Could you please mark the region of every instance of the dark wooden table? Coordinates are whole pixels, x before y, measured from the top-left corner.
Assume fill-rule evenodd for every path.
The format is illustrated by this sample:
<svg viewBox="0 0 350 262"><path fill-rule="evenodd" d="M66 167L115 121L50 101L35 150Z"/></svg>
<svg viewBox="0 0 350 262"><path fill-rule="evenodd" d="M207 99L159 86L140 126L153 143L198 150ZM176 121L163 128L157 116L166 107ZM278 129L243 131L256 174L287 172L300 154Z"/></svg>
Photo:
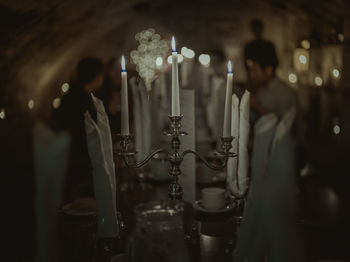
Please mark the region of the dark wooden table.
<svg viewBox="0 0 350 262"><path fill-rule="evenodd" d="M215 214L199 213L192 207L192 203L184 203L183 221L184 241L187 247L192 261L232 261L232 252L235 244L238 222L235 210L225 213ZM168 188L170 181L140 181L135 170L122 170L118 175L117 208L121 215L124 226L121 242L117 252L113 251L104 257L107 257L117 253L126 253L127 241L135 228L136 220L134 212L135 207L140 203L157 200L168 199ZM62 237L61 241L62 251L62 261L99 261L103 262L109 260L96 254L96 217L91 216L83 217L69 217L63 215L61 221L62 230L61 228ZM203 187L211 186L226 187L223 182L219 183L207 185L197 185L197 199L200 199L200 192Z"/></svg>
<svg viewBox="0 0 350 262"><path fill-rule="evenodd" d="M217 259L220 261L232 261L232 253L235 243L238 224L238 220L236 210L229 212L217 214L211 214L198 212L192 207L192 203L188 203L184 202L183 223L184 236L187 244L190 255L193 261L213 261ZM119 181L119 188L117 200L117 207L119 212L121 212L123 220L125 224L125 233L128 237L135 227L135 220L134 209L137 204L150 201L168 199L168 188L170 181L156 181L148 180L140 182L138 179L135 171L130 170L124 173L123 177ZM200 199L200 193L202 188L211 186L220 187L225 187L225 183L220 182L213 184L196 184L196 199Z"/></svg>

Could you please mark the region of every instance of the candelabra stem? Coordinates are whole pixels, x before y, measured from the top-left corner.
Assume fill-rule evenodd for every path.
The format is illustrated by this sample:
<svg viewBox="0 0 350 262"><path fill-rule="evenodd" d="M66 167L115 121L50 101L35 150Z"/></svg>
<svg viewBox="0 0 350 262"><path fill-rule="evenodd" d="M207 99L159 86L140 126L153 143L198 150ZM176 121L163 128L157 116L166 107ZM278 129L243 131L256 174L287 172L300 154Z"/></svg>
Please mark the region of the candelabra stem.
<svg viewBox="0 0 350 262"><path fill-rule="evenodd" d="M169 158L170 164L169 175L173 176L173 180L169 187L169 195L170 199L177 200L182 200L183 190L181 186L178 182L181 171L180 166L184 157L179 153L181 143L179 137L187 134L181 131L180 132L182 115L180 116L169 116L171 123L171 130L165 135L171 136L171 147L172 151L168 158Z"/></svg>

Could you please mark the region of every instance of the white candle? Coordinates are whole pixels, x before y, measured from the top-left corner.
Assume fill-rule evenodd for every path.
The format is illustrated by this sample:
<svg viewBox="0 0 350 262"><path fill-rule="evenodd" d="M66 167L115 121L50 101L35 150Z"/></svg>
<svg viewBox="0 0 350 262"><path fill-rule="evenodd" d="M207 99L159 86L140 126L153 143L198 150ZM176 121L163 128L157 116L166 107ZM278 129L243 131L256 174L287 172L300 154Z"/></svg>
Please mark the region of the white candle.
<svg viewBox="0 0 350 262"><path fill-rule="evenodd" d="M178 68L178 56L176 51L176 47L175 38L173 37L171 42L172 46L172 99L171 116L180 116L180 110L179 91L179 87Z"/></svg>
<svg viewBox="0 0 350 262"><path fill-rule="evenodd" d="M125 64L125 60L124 56L122 56L121 65L122 69L121 76L121 135L130 135L129 126L129 119L128 100L127 79L127 74Z"/></svg>
<svg viewBox="0 0 350 262"><path fill-rule="evenodd" d="M232 95L232 81L233 77L232 70L232 65L230 60L228 63L227 86L226 93L225 105L224 120L223 134L223 137L227 137L231 136L231 115Z"/></svg>

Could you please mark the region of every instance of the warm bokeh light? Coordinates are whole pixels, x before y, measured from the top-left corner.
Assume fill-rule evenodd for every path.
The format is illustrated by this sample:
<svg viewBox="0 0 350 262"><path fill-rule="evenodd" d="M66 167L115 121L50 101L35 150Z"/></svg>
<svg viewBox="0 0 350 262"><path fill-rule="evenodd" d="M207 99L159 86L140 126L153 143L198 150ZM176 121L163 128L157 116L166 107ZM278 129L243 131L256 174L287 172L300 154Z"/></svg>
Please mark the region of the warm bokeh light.
<svg viewBox="0 0 350 262"><path fill-rule="evenodd" d="M310 59L309 60L310 55L310 51L304 48L297 48L294 50L293 57L293 64L292 68L293 72L297 74L301 74L308 73L309 69L309 65Z"/></svg>
<svg viewBox="0 0 350 262"><path fill-rule="evenodd" d="M156 65L159 67L162 66L163 62L163 61L162 57L157 57L156 61Z"/></svg>
<svg viewBox="0 0 350 262"><path fill-rule="evenodd" d="M2 108L0 111L0 119L5 119L6 116L5 109Z"/></svg>
<svg viewBox="0 0 350 262"><path fill-rule="evenodd" d="M194 50L190 49L187 49L187 58L191 59L195 57L195 54Z"/></svg>
<svg viewBox="0 0 350 262"><path fill-rule="evenodd" d="M182 63L184 59L183 55L179 54L178 55L178 63Z"/></svg>
<svg viewBox="0 0 350 262"><path fill-rule="evenodd" d="M338 37L339 41L342 42L344 41L344 35L340 33L339 32Z"/></svg>
<svg viewBox="0 0 350 262"><path fill-rule="evenodd" d="M207 54L201 54L198 59L199 59L199 62L204 66L209 66L210 62L210 56Z"/></svg>
<svg viewBox="0 0 350 262"><path fill-rule="evenodd" d="M340 134L340 132L341 130L339 125L334 125L333 130L334 134L336 135Z"/></svg>
<svg viewBox="0 0 350 262"><path fill-rule="evenodd" d="M184 58L181 54L178 54L177 56L178 62L179 64L183 62ZM172 64L172 55L168 56L167 60L168 64Z"/></svg>
<svg viewBox="0 0 350 262"><path fill-rule="evenodd" d="M184 57L189 58L189 59L194 58L195 54L196 53L192 50L186 47L182 47L181 49L181 53Z"/></svg>
<svg viewBox="0 0 350 262"><path fill-rule="evenodd" d="M290 83L295 84L296 83L298 79L296 74L292 73L291 73L288 75L288 79Z"/></svg>
<svg viewBox="0 0 350 262"><path fill-rule="evenodd" d="M186 53L188 49L187 47L182 47L181 50L181 54L186 57Z"/></svg>
<svg viewBox="0 0 350 262"><path fill-rule="evenodd" d="M170 50L170 43L169 39L162 39L160 34L156 33L155 29L151 28L138 32L135 36L135 38L138 42L137 48L129 52L130 61L129 59L127 62L136 65L136 70L142 80L144 81L147 91L150 91L152 87L152 82L157 79L157 74L159 70L165 71L168 65L168 64L165 65L166 60L168 54ZM161 66L158 66L157 63L161 64L159 58L157 62L158 57L162 58L163 62Z"/></svg>
<svg viewBox="0 0 350 262"><path fill-rule="evenodd" d="M314 79L314 83L318 86L322 86L323 82L323 80L320 76L316 76Z"/></svg>
<svg viewBox="0 0 350 262"><path fill-rule="evenodd" d="M339 78L340 77L340 73L338 69L334 69L333 68L332 73L335 78Z"/></svg>
<svg viewBox="0 0 350 262"><path fill-rule="evenodd" d="M246 63L249 68L251 68L252 67L254 63L251 59L247 59Z"/></svg>
<svg viewBox="0 0 350 262"><path fill-rule="evenodd" d="M35 104L34 100L32 99L31 98L28 102L28 107L30 110L34 108Z"/></svg>
<svg viewBox="0 0 350 262"><path fill-rule="evenodd" d="M168 64L172 64L172 55L170 55L169 57L168 55L167 62Z"/></svg>
<svg viewBox="0 0 350 262"><path fill-rule="evenodd" d="M64 83L61 87L62 92L65 93L69 91L70 87L68 83Z"/></svg>
<svg viewBox="0 0 350 262"><path fill-rule="evenodd" d="M60 106L61 102L61 98L58 97L54 99L52 103L53 108L56 109Z"/></svg>
<svg viewBox="0 0 350 262"><path fill-rule="evenodd" d="M310 41L305 39L306 40L302 40L301 42L301 46L305 49L309 49L310 47Z"/></svg>
<svg viewBox="0 0 350 262"><path fill-rule="evenodd" d="M300 55L299 58L300 63L302 64L306 64L307 63L307 59L305 55Z"/></svg>

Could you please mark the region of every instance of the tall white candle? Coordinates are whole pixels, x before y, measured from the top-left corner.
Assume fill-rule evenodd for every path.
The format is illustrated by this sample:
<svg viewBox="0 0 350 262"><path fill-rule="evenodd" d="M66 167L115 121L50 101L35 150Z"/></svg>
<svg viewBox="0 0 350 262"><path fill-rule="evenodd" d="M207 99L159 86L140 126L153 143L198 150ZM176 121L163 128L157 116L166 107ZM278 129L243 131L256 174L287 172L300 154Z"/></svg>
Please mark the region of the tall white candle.
<svg viewBox="0 0 350 262"><path fill-rule="evenodd" d="M231 61L229 61L228 64L227 84L226 92L225 107L224 118L223 137L227 137L231 136L231 116L232 96L232 79L233 81L232 66Z"/></svg>
<svg viewBox="0 0 350 262"><path fill-rule="evenodd" d="M129 126L129 117L128 102L128 98L127 79L127 74L125 64L125 60L124 56L122 56L121 65L122 69L121 76L121 135L130 135Z"/></svg>
<svg viewBox="0 0 350 262"><path fill-rule="evenodd" d="M171 46L172 44L172 99L171 116L180 116L180 108L179 91L179 87L178 68L178 56L176 50L176 46L175 39L176 38L172 37Z"/></svg>

